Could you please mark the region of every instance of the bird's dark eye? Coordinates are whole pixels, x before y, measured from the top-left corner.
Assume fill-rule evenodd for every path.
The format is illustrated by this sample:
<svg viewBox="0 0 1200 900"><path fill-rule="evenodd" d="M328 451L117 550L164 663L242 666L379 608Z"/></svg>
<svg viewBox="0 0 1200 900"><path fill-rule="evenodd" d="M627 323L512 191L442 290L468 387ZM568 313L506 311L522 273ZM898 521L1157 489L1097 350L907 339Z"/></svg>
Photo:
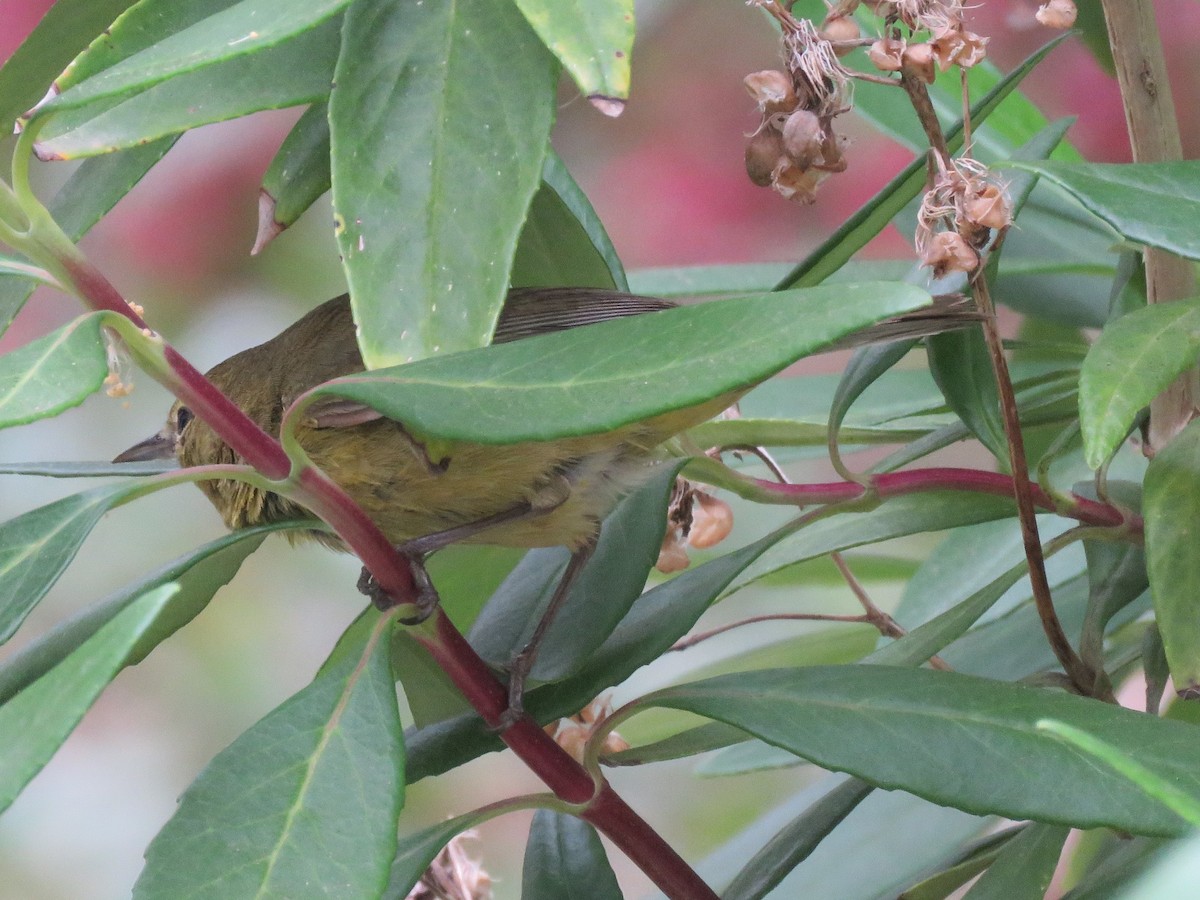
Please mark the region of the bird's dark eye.
<svg viewBox="0 0 1200 900"><path fill-rule="evenodd" d="M181 405L177 410L176 419L176 429L177 433L181 433L192 420L195 416L190 409Z"/></svg>

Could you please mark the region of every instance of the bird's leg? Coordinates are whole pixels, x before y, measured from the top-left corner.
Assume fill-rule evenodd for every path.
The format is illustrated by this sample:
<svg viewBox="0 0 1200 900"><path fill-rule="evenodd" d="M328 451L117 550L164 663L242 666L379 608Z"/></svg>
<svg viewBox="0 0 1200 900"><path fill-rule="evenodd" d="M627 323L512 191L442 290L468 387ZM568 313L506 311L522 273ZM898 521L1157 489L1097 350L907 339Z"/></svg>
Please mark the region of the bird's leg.
<svg viewBox="0 0 1200 900"><path fill-rule="evenodd" d="M532 501L522 501L498 513L407 541L397 546L397 550L410 560L417 589L417 614L401 623L408 625L418 624L430 616L440 600L424 566L424 559L432 553L452 544L472 537L492 527L533 515L541 515L556 509L569 495L569 487L565 494L559 487L555 493L543 492L547 497L538 496ZM369 598L378 609L387 610L397 605L395 600L383 590L370 572L364 567L357 584L358 590Z"/></svg>
<svg viewBox="0 0 1200 900"><path fill-rule="evenodd" d="M573 552L560 580L533 633L524 646L512 657L509 667L508 696L508 708L502 716L498 731L502 731L512 725L524 714L523 703L525 684L533 668L541 644L576 581L595 551L598 535L593 537L583 546Z"/></svg>

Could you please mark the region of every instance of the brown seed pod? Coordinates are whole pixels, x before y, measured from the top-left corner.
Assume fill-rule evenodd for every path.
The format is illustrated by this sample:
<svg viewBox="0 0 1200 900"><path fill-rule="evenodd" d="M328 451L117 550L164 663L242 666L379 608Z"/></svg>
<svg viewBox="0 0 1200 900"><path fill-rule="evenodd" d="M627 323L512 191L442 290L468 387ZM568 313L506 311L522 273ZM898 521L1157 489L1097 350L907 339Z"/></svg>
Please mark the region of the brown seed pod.
<svg viewBox="0 0 1200 900"><path fill-rule="evenodd" d="M765 126L749 139L745 151L745 163L748 176L755 185L765 187L771 184L773 172L785 156L783 139L779 132L772 127Z"/></svg>
<svg viewBox="0 0 1200 900"><path fill-rule="evenodd" d="M858 40L861 34L859 27L853 18L835 13L831 13L824 21L818 33L819 37L834 44ZM839 57L851 51L852 47L834 48Z"/></svg>
<svg viewBox="0 0 1200 900"><path fill-rule="evenodd" d="M673 529L668 531L664 538L655 566L658 571L667 574L683 570L689 566L690 560L685 549L677 534Z"/></svg>
<svg viewBox="0 0 1200 900"><path fill-rule="evenodd" d="M694 548L705 549L714 546L724 540L733 528L733 510L724 500L702 491L697 491L695 495L696 504L693 510L693 523L688 536L688 543Z"/></svg>
<svg viewBox="0 0 1200 900"><path fill-rule="evenodd" d="M815 202L817 189L823 174L813 169L804 169L789 163L784 163L773 173L771 185L774 190L787 200L792 200L806 205Z"/></svg>
<svg viewBox="0 0 1200 900"><path fill-rule="evenodd" d="M745 76L744 83L749 94L755 101L759 109L767 114L779 112L789 112L797 106L797 98L791 78L784 72L777 70L764 70Z"/></svg>
<svg viewBox="0 0 1200 900"><path fill-rule="evenodd" d="M963 204L963 216L971 223L990 229L1001 229L1009 226L1012 220L1011 212L1004 194L996 185L987 184L982 190L966 199Z"/></svg>
<svg viewBox="0 0 1200 900"><path fill-rule="evenodd" d="M901 68L903 72L910 75L927 84L931 84L935 79L935 55L932 46L926 42L907 46L904 50L901 59Z"/></svg>
<svg viewBox="0 0 1200 900"><path fill-rule="evenodd" d="M794 164L802 169L808 169L820 158L822 150L823 130L818 117L808 110L798 109L787 118L782 129L782 143L784 151Z"/></svg>
<svg viewBox="0 0 1200 900"><path fill-rule="evenodd" d="M873 65L881 71L889 72L900 71L902 64L902 58L906 45L904 40L886 38L875 41L867 51L868 58Z"/></svg>
<svg viewBox="0 0 1200 900"><path fill-rule="evenodd" d="M1077 14L1077 9L1073 0L1051 0L1040 7L1035 14L1036 20L1041 24L1048 27L1059 29L1069 29L1074 25Z"/></svg>
<svg viewBox="0 0 1200 900"><path fill-rule="evenodd" d="M950 231L943 231L933 236L922 256L922 264L930 267L935 278L940 278L951 272L972 272L979 264L979 255L960 234Z"/></svg>

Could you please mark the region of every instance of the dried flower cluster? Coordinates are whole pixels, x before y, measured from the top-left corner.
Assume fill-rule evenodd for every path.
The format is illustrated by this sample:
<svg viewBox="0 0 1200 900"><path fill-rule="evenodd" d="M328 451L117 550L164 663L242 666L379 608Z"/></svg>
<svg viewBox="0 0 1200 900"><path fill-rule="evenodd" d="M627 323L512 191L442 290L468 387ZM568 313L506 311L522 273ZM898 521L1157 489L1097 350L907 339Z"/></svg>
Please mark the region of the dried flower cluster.
<svg viewBox="0 0 1200 900"><path fill-rule="evenodd" d="M726 502L696 487L684 478L677 478L669 505L667 527L656 565L659 572L670 573L686 569L690 562L684 543L701 550L716 545L727 537L733 527L733 511Z"/></svg>
<svg viewBox="0 0 1200 900"><path fill-rule="evenodd" d="M953 66L967 68L977 65L985 58L987 39L967 29L964 23L964 8L961 0L892 0L872 4L873 8L885 20L884 37L872 44L868 51L868 58L877 69L884 72L906 72L926 83L932 83L937 70L944 72ZM928 32L928 40L913 41L914 34Z"/></svg>
<svg viewBox="0 0 1200 900"><path fill-rule="evenodd" d="M963 0L871 0L867 3L883 20L882 36L878 40L862 39L852 14L863 0L837 0L818 29L810 20L795 18L780 0L747 0L769 12L779 22L782 31L784 70L765 70L747 76L744 82L762 117L758 127L750 136L745 153L746 170L753 184L772 188L785 198L804 203L814 202L816 189L829 174L844 171L848 165L842 151L842 140L834 130L834 118L850 109L851 78L880 80L880 76L850 71L838 59L855 47L869 45L868 58L883 73L902 72L930 84L939 70L976 65L985 58L987 39L965 28ZM913 39L919 33L928 33L926 40Z"/></svg>
<svg viewBox="0 0 1200 900"><path fill-rule="evenodd" d="M578 713L568 718L564 718L545 726L544 730L561 748L582 764L585 746L596 730L612 712L611 702L607 697L594 699L590 704ZM601 749L601 754L613 754L627 749L631 746L616 731L606 734Z"/></svg>
<svg viewBox="0 0 1200 900"><path fill-rule="evenodd" d="M404 900L488 900L492 897L491 878L479 863L468 856L464 847L465 841L476 838L474 831L466 831L453 838L442 850L427 869L418 883Z"/></svg>
<svg viewBox="0 0 1200 900"><path fill-rule="evenodd" d="M833 128L833 118L849 109L848 75L838 59L839 49L857 42L857 27L852 19L839 15L829 17L820 33L809 20L795 18L776 2L760 2L782 23L784 70L766 70L746 76L744 82L762 117L759 126L749 139L745 154L746 170L753 184L771 187L784 198L804 203L813 203L818 184L831 173L843 171L846 167L840 140Z"/></svg>
<svg viewBox="0 0 1200 900"><path fill-rule="evenodd" d="M986 166L972 159L956 159L949 167L941 169L931 188L922 200L915 239L917 252L922 263L932 268L935 279L952 272L970 273L980 265L980 254L990 241L993 231L1002 231L1011 225L1011 209L1002 187L990 180Z"/></svg>

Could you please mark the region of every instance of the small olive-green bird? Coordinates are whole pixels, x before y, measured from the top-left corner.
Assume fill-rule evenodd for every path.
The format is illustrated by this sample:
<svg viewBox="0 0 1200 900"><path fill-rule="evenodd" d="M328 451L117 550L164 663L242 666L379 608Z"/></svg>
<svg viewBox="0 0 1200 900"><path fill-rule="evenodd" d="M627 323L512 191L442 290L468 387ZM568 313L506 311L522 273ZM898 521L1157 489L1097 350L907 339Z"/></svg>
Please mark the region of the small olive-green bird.
<svg viewBox="0 0 1200 900"><path fill-rule="evenodd" d="M433 460L401 424L351 401L322 401L310 408L295 433L313 463L341 485L397 546L419 540L425 550L460 541L528 548L561 545L577 552L595 541L600 522L626 491L637 485L653 463L655 449L669 438L723 411L734 398L720 397L690 409L674 411L606 433L506 446L455 442L451 456ZM294 399L319 383L364 371L347 294L323 303L271 340L232 356L209 371L206 376L269 434L278 434L284 412ZM600 289L560 288L511 290L493 335L496 343L674 307L669 301ZM241 463L242 459L203 421L177 401L162 432L120 454L117 462L176 457L185 466ZM232 530L310 515L290 500L243 482L218 480L198 483ZM838 346L920 335L961 326L975 317L943 304L885 322L850 337ZM344 550L335 536L315 531L305 535Z"/></svg>
<svg viewBox="0 0 1200 900"><path fill-rule="evenodd" d="M512 660L509 682L509 713L519 715L523 689L539 643L595 545L602 520L622 497L652 470L657 448L671 437L718 414L737 398L732 394L598 434L501 446L454 442L448 457L433 459L403 425L349 400L318 401L308 408L294 435L313 463L339 484L394 543L416 558L457 541L527 548L562 545L572 550L571 560L528 644ZM278 434L284 413L297 397L319 384L364 370L347 294L322 304L271 340L233 356L211 369L206 376L268 434ZM676 305L668 301L597 289L516 289L509 293L493 338L497 343L633 315L650 314ZM187 467L244 462L210 427L177 401L162 432L118 455L117 462L176 457ZM215 480L198 483L231 529L308 517L306 509L270 491L240 481ZM978 315L945 302L880 324L841 341L840 347L935 333L976 321ZM337 536L317 530L299 534L345 550ZM379 606L393 601L364 586Z"/></svg>

